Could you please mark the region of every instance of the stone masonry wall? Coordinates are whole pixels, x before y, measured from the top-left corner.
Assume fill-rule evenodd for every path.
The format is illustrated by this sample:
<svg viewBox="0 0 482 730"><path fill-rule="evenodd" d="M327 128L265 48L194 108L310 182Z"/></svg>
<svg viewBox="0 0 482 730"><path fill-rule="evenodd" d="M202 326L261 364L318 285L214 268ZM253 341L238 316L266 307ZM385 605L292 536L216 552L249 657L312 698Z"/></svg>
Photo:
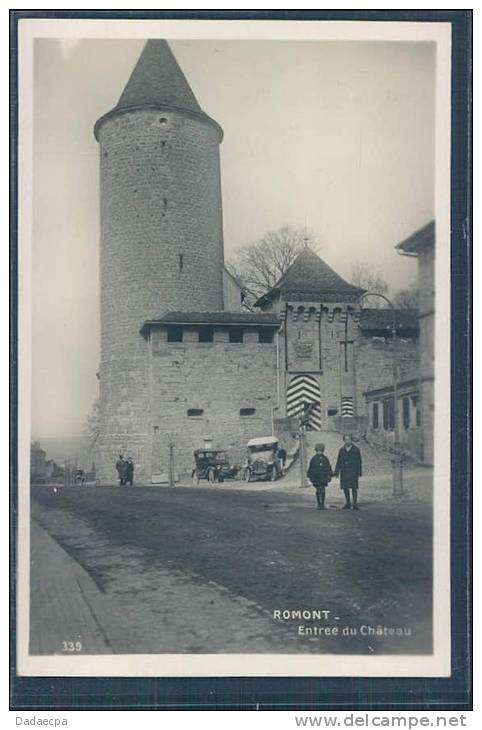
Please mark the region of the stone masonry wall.
<svg viewBox="0 0 482 730"><path fill-rule="evenodd" d="M169 310L221 310L223 306L222 266L223 260L222 221L218 130L207 121L170 111L139 110L107 118L99 129L100 156L101 233L100 262L101 292L101 340L100 393L102 430L98 448L99 476L103 482L116 476L111 463L114 453L124 441L139 451L141 463L145 464L149 438L146 421L149 407L149 389L146 342L139 333L142 323Z"/></svg>
<svg viewBox="0 0 482 730"><path fill-rule="evenodd" d="M95 455L96 473L101 483L115 483L117 479L115 464L120 453L132 456L136 465L137 477L143 479L148 477L144 470L148 460L149 426L148 349L140 334L139 338L144 346L144 352L137 357L124 357L114 358L101 366L100 378L101 408L101 420L100 435L96 444Z"/></svg>
<svg viewBox="0 0 482 730"><path fill-rule="evenodd" d="M204 438L212 437L214 447L227 448L231 462L241 464L246 456L246 442L253 437L271 435L272 409L276 404L276 345L259 343L256 329L246 329L243 344L229 343L227 328L216 327L213 343L199 343L196 328L185 328L183 343L168 343L165 329L159 326L151 330L150 346L151 414L152 455L150 467L151 472L167 472L169 464L169 437L174 441L175 471L182 476L190 475L193 465L193 450L204 447ZM255 415L240 416L240 408L255 408ZM203 415L191 417L187 415L188 409L201 409Z"/></svg>
<svg viewBox="0 0 482 730"><path fill-rule="evenodd" d="M120 351L137 354L141 347L137 335L143 320L158 316L168 310L198 311L205 310L217 311L223 308L222 264L223 260L222 222L218 132L210 123L176 113L143 110L120 115L104 122L99 131L100 147L101 201L102 359Z"/></svg>

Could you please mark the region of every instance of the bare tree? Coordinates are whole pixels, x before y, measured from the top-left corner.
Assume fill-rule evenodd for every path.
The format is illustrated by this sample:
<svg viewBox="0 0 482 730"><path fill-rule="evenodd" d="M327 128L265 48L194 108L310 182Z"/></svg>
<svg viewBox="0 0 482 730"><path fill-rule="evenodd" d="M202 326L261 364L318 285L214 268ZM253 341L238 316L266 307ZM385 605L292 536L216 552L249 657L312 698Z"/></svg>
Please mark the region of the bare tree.
<svg viewBox="0 0 482 730"><path fill-rule="evenodd" d="M351 283L367 291L367 293L377 293L388 297L388 286L380 272L373 269L365 262L357 261L352 265L351 274ZM374 296L373 297L367 296L363 301L364 307L377 308L385 308L387 305L380 297Z"/></svg>
<svg viewBox="0 0 482 730"><path fill-rule="evenodd" d="M313 250L320 250L320 244L313 233L304 228L295 229L287 225L275 231L270 231L258 240L242 247L226 263L226 267L240 282L245 295L244 303L247 308L251 308L256 300L276 285L279 280L286 272L302 249L307 246Z"/></svg>
<svg viewBox="0 0 482 730"><path fill-rule="evenodd" d="M413 283L410 287L398 291L395 295L393 301L395 306L400 309L418 310L419 304L419 291L417 283Z"/></svg>

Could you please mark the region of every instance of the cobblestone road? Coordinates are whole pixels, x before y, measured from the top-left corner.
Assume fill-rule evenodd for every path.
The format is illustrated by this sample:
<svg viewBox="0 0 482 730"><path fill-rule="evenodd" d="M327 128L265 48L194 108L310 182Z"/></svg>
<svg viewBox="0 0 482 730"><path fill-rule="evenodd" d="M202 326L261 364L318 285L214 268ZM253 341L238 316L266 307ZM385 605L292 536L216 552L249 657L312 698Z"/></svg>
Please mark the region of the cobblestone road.
<svg viewBox="0 0 482 730"><path fill-rule="evenodd" d="M423 653L431 650L431 531L430 506L426 501L388 502L366 501L362 513L340 511L335 497L332 509L324 513L315 510L312 491L276 492L271 488L248 492L232 488L132 488L73 488L53 499L42 487L35 490L32 503L34 519L67 551L74 574L81 569L80 587L88 581L88 602L77 610L78 590L62 600L60 584L46 591L44 578L55 574L43 553L35 551L37 529L34 522L32 545L32 653L47 653L88 625L86 651L124 653L309 652L332 653ZM358 630L355 636L300 635L299 620L279 621L273 617L274 610L292 610L326 609L332 612L328 621L300 622L308 627L350 627ZM409 627L409 637L360 635L360 626ZM42 623L57 604L70 619L45 634Z"/></svg>

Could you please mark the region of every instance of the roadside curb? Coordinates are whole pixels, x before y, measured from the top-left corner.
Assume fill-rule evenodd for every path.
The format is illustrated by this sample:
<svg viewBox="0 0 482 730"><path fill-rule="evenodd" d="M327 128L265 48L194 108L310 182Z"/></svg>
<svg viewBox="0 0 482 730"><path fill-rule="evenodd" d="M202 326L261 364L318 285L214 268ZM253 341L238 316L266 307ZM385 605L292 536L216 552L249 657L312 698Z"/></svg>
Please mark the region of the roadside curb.
<svg viewBox="0 0 482 730"><path fill-rule="evenodd" d="M30 613L30 653L34 655L64 654L110 654L119 651L126 633L122 618L115 603L101 592L95 582L79 563L70 556L33 518L31 528Z"/></svg>

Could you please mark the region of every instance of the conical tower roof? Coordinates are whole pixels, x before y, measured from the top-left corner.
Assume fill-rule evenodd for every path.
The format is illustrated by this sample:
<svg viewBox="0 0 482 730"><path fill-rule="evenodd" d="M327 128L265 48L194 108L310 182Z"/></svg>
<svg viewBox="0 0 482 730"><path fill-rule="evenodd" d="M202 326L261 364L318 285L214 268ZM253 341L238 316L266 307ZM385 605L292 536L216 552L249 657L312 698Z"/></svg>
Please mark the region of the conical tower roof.
<svg viewBox="0 0 482 730"><path fill-rule="evenodd" d="M150 39L146 43L116 106L109 112L98 120L94 129L95 136L98 137L98 129L103 120L116 114L144 108L149 109L170 109L200 117L210 122L216 126L222 138L222 128L201 109L187 80L166 40L162 39Z"/></svg>
<svg viewBox="0 0 482 730"><path fill-rule="evenodd" d="M137 107L154 104L159 105L167 105L199 113L203 113L167 42L162 39L150 39L146 44L123 92L116 107L118 109L129 107Z"/></svg>
<svg viewBox="0 0 482 730"><path fill-rule="evenodd" d="M340 276L322 259L307 246L301 251L288 269L273 288L257 301L257 306L262 306L283 293L284 298L292 297L309 301L354 301L365 291L347 282Z"/></svg>

